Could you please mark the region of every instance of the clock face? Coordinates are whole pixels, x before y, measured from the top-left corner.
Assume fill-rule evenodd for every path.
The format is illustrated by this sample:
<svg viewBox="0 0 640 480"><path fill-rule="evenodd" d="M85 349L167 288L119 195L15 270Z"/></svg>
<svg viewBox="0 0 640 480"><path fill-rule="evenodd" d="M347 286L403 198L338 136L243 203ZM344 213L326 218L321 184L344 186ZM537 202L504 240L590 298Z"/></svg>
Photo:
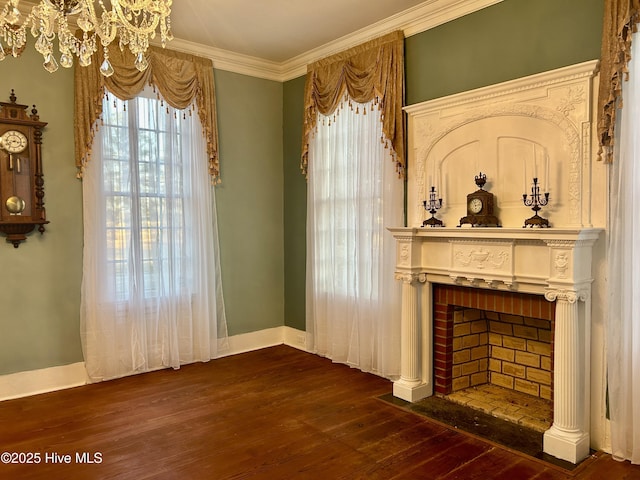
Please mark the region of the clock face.
<svg viewBox="0 0 640 480"><path fill-rule="evenodd" d="M2 142L2 146L7 152L12 153L19 153L25 150L27 146L27 137L22 133L18 131L10 130L5 133L1 138Z"/></svg>
<svg viewBox="0 0 640 480"><path fill-rule="evenodd" d="M474 198L469 201L468 208L471 213L476 214L480 212L483 208L483 203L481 199L477 198Z"/></svg>

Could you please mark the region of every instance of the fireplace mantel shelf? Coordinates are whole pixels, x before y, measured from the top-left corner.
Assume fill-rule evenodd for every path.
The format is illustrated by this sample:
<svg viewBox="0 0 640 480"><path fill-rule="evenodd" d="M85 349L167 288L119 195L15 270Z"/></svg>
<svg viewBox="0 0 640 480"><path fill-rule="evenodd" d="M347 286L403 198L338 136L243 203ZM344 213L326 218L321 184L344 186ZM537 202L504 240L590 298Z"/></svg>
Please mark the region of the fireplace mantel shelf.
<svg viewBox="0 0 640 480"><path fill-rule="evenodd" d="M397 241L396 277L423 275L423 281L429 276L429 282L465 285L482 288L502 289L543 295L552 290L566 290L579 291L592 282L591 265L591 249L603 230L598 228L538 228L532 229L514 228L422 228L401 227L389 229Z"/></svg>
<svg viewBox="0 0 640 480"><path fill-rule="evenodd" d="M531 240L572 239L578 240L587 239L596 239L604 229L598 228L567 227L563 228L513 228L491 227L475 227L465 226L463 227L439 227L435 228L425 227L391 227L387 229L397 237L404 234L420 237L433 238L474 240L475 239L488 239Z"/></svg>

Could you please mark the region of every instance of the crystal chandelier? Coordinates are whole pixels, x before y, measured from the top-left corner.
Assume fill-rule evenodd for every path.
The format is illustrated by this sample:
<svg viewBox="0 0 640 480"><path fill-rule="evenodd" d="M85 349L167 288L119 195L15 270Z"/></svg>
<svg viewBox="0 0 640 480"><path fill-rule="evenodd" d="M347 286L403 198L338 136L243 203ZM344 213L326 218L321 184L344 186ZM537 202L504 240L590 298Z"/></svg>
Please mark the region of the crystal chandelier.
<svg viewBox="0 0 640 480"><path fill-rule="evenodd" d="M113 69L109 61L108 46L117 39L121 51L127 46L135 58L135 66L142 72L149 66L145 54L149 46L149 40L154 38L159 25L162 47L173 38L170 27L171 0L79 0L42 0L32 8L30 13L21 21L22 14L18 8L19 0L8 0L0 14L0 60L4 59L8 53L16 57L23 51L29 29L35 40L35 48L44 58L43 67L50 72L55 72L58 68L58 62L54 56L54 39L58 37L59 65L70 69L76 56L80 66L89 66L92 55L102 46L104 57L100 70L105 77L113 74Z"/></svg>

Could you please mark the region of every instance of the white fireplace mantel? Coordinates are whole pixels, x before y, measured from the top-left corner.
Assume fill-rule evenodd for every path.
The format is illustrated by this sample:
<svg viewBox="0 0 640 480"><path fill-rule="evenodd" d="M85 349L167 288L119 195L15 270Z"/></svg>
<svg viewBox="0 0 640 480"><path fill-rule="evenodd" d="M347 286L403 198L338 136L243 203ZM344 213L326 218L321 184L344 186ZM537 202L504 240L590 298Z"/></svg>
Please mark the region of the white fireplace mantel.
<svg viewBox="0 0 640 480"><path fill-rule="evenodd" d="M395 277L402 281L402 348L401 378L394 385L394 395L411 402L433 394L431 284L440 283L541 295L555 305L554 362L553 390L554 422L544 437L544 452L575 463L589 455L591 420L598 421L603 401L591 391L591 296L602 298L602 275L592 275L602 264L602 246L594 246L606 224L608 171L598 159L595 129L598 68L594 60L407 106L408 169L407 174L407 228L390 228L397 242ZM494 194L494 212L503 228L456 227L467 213L467 195L477 189L473 178L481 171L487 178L485 189ZM549 201L539 213L553 228L521 228L533 212L523 204L523 194L530 195L534 177L543 193L549 192ZM434 198L443 200L435 215L446 228L420 227L430 214L423 206L434 188ZM590 410L590 401L599 402L595 415Z"/></svg>
<svg viewBox="0 0 640 480"><path fill-rule="evenodd" d="M401 340L401 378L394 383L393 394L412 403L433 394L433 345L431 335L433 324L431 284L440 283L544 295L547 300L556 302L554 342L554 425L544 434L544 451L559 458L576 463L585 458L589 451L589 398L591 282L592 248L603 230L595 228L578 229L448 228L428 228L389 228L397 243L395 276L402 283Z"/></svg>

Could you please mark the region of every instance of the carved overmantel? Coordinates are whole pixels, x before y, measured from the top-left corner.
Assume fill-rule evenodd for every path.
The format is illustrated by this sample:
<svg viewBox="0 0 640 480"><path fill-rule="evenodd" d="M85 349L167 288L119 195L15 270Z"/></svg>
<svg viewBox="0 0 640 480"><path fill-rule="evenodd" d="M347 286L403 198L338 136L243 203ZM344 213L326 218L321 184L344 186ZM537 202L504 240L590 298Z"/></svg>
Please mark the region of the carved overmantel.
<svg viewBox="0 0 640 480"><path fill-rule="evenodd" d="M530 193L532 179L537 176L542 192L550 192L550 203L541 213L555 227L590 227L601 223L605 178L593 177L592 162L595 156L593 100L597 84L597 61L591 61L405 107L408 117L408 158L407 225L418 227L427 216L422 204L433 185L444 202L437 216L449 227L455 227L466 212L466 194L475 190L474 175L481 171L487 175L487 187L495 196L497 214L503 227L521 227L525 218L533 213L523 206L522 193Z"/></svg>
<svg viewBox="0 0 640 480"><path fill-rule="evenodd" d="M393 395L413 403L434 393L432 333L433 328L431 285L437 283L538 294L556 303L554 342L554 422L544 437L544 452L575 463L585 458L589 451L589 400L590 316L592 248L603 230L594 228L583 229L421 228L389 228L397 243L396 278L402 281L401 332L401 377L394 384Z"/></svg>

